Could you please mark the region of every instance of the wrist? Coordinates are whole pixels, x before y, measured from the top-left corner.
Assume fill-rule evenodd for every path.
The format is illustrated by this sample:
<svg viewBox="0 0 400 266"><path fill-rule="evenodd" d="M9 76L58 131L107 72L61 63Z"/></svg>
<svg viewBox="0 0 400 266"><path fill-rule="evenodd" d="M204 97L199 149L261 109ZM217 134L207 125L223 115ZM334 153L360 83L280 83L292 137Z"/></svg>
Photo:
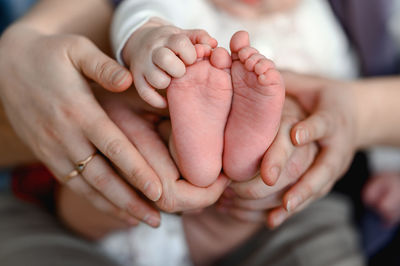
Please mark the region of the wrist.
<svg viewBox="0 0 400 266"><path fill-rule="evenodd" d="M353 96L354 107L356 131L356 137L355 141L357 150L367 148L377 142L377 136L379 136L379 127L377 123L379 121L375 117L379 119L379 115L376 117L377 108L375 107L376 99L379 95L375 95L374 91L369 88L365 86L366 82L362 80L356 80L358 81L351 82L349 87L352 91L351 95ZM373 122L371 125L371 120Z"/></svg>

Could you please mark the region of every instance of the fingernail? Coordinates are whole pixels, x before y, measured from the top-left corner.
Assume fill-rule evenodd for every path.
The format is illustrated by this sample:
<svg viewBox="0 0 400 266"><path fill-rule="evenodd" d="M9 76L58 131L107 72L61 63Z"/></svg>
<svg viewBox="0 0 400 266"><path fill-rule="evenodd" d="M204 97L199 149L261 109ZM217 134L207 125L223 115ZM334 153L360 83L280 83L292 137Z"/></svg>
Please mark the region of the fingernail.
<svg viewBox="0 0 400 266"><path fill-rule="evenodd" d="M160 187L153 182L149 181L147 181L144 186L144 192L147 197L151 200L155 202L159 200L161 196L162 192Z"/></svg>
<svg viewBox="0 0 400 266"><path fill-rule="evenodd" d="M293 212L299 205L301 202L301 198L298 196L293 196L293 197L289 199L286 206L286 210L289 212Z"/></svg>
<svg viewBox="0 0 400 266"><path fill-rule="evenodd" d="M150 215L146 215L144 218L144 222L145 222L149 225L153 227L158 227L160 224L160 218L157 216Z"/></svg>
<svg viewBox="0 0 400 266"><path fill-rule="evenodd" d="M295 137L297 144L302 144L306 142L307 142L308 136L308 131L304 129L298 129L296 132Z"/></svg>
<svg viewBox="0 0 400 266"><path fill-rule="evenodd" d="M276 166L272 167L269 171L269 175L270 179L272 179L275 183L278 178L280 174L280 167Z"/></svg>
<svg viewBox="0 0 400 266"><path fill-rule="evenodd" d="M124 69L120 69L120 70L114 73L112 79L112 84L116 86L118 86L122 85L125 81L127 76L128 76L128 72Z"/></svg>
<svg viewBox="0 0 400 266"><path fill-rule="evenodd" d="M274 227L280 226L285 220L287 216L285 213L281 212L279 214L275 215L274 219L273 220Z"/></svg>

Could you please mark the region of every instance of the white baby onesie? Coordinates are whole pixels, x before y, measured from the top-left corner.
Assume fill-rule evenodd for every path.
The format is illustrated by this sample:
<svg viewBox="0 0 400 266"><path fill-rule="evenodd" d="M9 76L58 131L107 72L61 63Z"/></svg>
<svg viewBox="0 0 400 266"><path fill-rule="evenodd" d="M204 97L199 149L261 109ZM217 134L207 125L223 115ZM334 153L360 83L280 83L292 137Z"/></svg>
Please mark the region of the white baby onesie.
<svg viewBox="0 0 400 266"><path fill-rule="evenodd" d="M326 0L300 0L298 6L290 11L255 20L247 20L238 18L216 8L209 0L125 0L117 9L112 26L112 42L117 57L122 64L121 52L126 42L132 33L152 17L159 17L178 27L185 29L205 29L212 36L218 40L220 46L228 48L231 36L238 30L246 30L250 33L251 45L276 63L277 67L302 73L312 74L341 79L352 79L358 75L358 67L352 49L332 11ZM145 225L133 228L128 231L111 235L102 241L102 246L111 254L123 261L125 266L138 265L154 266L163 265L190 265L181 218L163 214L161 227L156 230L151 229Z"/></svg>

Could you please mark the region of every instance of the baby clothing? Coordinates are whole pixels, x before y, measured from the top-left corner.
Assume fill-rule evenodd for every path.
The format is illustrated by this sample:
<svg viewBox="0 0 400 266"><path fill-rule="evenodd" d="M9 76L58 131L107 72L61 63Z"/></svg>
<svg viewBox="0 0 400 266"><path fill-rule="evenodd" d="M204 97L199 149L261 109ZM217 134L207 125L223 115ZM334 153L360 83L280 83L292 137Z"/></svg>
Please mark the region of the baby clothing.
<svg viewBox="0 0 400 266"><path fill-rule="evenodd" d="M252 46L259 50L261 54L274 61L278 68L291 70L302 73L321 75L333 78L354 78L357 74L358 66L349 43L345 35L326 1L316 0L301 0L296 8L289 11L255 19L242 19L220 10L209 1L205 0L172 0L168 1L158 0L124 0L117 9L112 26L112 44L118 60L122 63L121 52L126 42L134 31L145 23L152 17L159 17L180 28L187 29L204 29L213 37L217 39L221 47L228 48L231 36L238 30L245 30L249 32Z"/></svg>

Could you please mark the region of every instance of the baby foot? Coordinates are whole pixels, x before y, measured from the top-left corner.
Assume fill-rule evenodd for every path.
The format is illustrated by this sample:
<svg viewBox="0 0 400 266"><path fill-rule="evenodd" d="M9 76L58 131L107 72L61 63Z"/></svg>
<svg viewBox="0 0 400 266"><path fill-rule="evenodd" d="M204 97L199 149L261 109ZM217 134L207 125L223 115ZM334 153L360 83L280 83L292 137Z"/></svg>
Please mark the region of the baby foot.
<svg viewBox="0 0 400 266"><path fill-rule="evenodd" d="M230 44L233 62L231 69L231 73L233 86L233 94L232 109L229 116L225 133L225 137L223 161L223 168L225 173L232 179L236 181L244 181L253 177L257 172L262 157L272 142L278 131L285 95L283 79L280 74L275 68L273 62L267 59L255 49L250 46L248 33L241 31L233 35Z"/></svg>
<svg viewBox="0 0 400 266"><path fill-rule="evenodd" d="M182 174L188 181L197 186L204 187L211 185L219 176L222 166L222 159L224 136L224 131L231 105L232 95L232 85L229 70L232 62L229 54L224 48L217 48L212 51L207 52L200 46L196 46L198 57L209 56L209 58L201 58L193 65L187 67L185 76L178 79L173 79L167 90L167 96L172 126L172 135L170 141L173 156Z"/></svg>

